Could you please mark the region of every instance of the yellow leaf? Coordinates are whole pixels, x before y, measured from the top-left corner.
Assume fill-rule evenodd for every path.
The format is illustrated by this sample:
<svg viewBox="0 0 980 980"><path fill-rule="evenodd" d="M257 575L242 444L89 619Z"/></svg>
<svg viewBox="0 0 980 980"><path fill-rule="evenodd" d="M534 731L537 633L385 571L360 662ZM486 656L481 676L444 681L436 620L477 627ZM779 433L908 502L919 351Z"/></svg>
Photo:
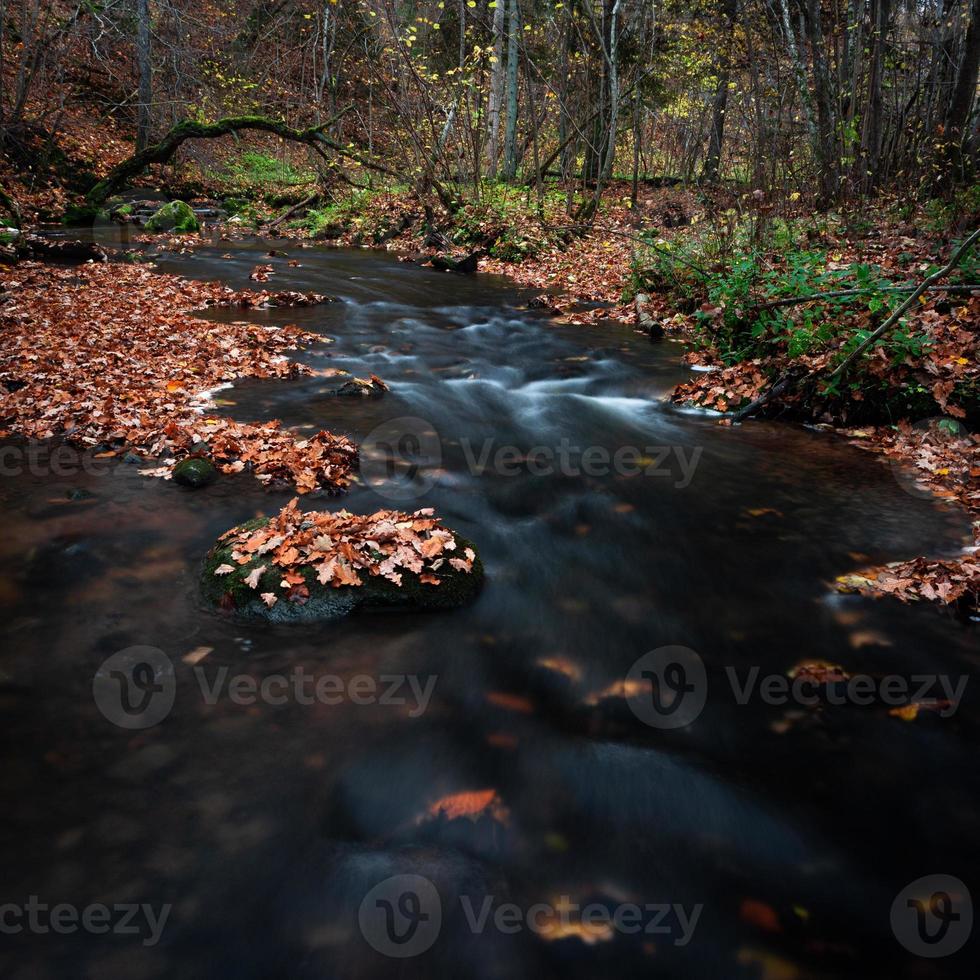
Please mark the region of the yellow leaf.
<svg viewBox="0 0 980 980"><path fill-rule="evenodd" d="M919 713L919 709L918 705L913 703L894 708L889 711L889 715L900 718L905 721L914 721Z"/></svg>

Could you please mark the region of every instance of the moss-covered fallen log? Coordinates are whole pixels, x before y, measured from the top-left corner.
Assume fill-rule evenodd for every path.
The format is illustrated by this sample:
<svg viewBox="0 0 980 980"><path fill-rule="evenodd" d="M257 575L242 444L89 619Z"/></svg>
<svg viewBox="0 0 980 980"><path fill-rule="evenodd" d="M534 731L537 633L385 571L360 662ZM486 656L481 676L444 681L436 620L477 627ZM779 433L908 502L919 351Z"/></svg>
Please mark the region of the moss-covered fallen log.
<svg viewBox="0 0 980 980"><path fill-rule="evenodd" d="M344 158L352 160L367 168L394 177L398 176L395 172L334 141L325 132L349 110L345 109L323 124L305 129L295 129L278 120L262 116L247 116L227 117L212 123L204 123L188 120L177 124L157 143L131 156L113 168L105 178L93 186L86 196L87 204L95 210L151 166L169 162L184 143L193 139L215 139L245 131L254 131L270 133L288 141L300 143L321 149L328 148Z"/></svg>

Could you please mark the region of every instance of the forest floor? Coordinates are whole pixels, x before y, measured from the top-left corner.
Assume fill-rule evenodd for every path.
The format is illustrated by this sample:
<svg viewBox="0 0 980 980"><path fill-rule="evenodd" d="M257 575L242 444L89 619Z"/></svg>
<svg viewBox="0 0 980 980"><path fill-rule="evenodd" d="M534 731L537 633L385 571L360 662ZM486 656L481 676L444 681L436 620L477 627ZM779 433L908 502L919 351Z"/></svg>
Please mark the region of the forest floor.
<svg viewBox="0 0 980 980"><path fill-rule="evenodd" d="M904 297L899 288L918 283L948 259L953 246L980 221L980 189L972 188L953 201L914 205L885 202L847 212L816 215L789 199L773 203L761 195L641 185L634 205L626 181L609 187L593 225L576 227L567 193L552 184L541 192L487 184L454 213L422 203L407 190L343 190L332 201L280 217L309 190L292 170L283 171L279 188L263 198L247 181L259 179L268 159L260 156L243 171L224 166L227 181L202 180L200 167L182 185L204 199L225 201L238 216L217 231L227 237L266 233L349 246L385 248L405 260L445 267L467 260L541 293L530 303L569 323L627 322L656 335L677 335L689 344L685 360L701 370L671 398L720 413L719 423L731 425L728 413L753 400L787 370L817 378L872 331ZM840 590L935 601L975 612L980 596L980 436L980 288L980 260L975 249L945 282L954 289L931 291L841 385L798 385L767 406L765 414L832 430L887 462L908 465L917 488L964 505L974 522L975 545L958 558L919 558L841 576ZM249 454L302 489L343 484L348 462L325 442L320 459L308 465L283 434L243 432L230 433L225 441L252 442L253 450L224 453L220 465L238 467ZM4 427L27 434L84 427L78 418L62 419L66 405L24 427L32 404L39 413L48 387L73 392L72 379L38 374L29 387L3 393ZM21 329L28 310L82 298L61 273L43 266L15 276L17 288L5 304L5 321ZM51 187L30 193L18 188L28 223L65 207L72 197ZM200 433L176 438L146 425L134 445L190 452ZM99 317L99 272L88 270L87 311L107 349L120 340ZM152 371L174 403L189 396L165 358ZM0 383L10 378L10 357L27 357L26 337L16 330L6 339ZM133 293L160 297L162 279L129 267ZM215 227L198 235L157 238L167 248L185 250L214 237ZM111 166L79 129L77 152ZM223 371L229 377L267 369L268 364L238 364ZM81 322L77 314L64 321L77 337ZM111 420L89 437L101 445ZM258 284L269 281L261 266L252 276ZM179 416L189 408L182 402L169 410ZM189 289L168 282L164 291ZM228 194L237 178L239 196Z"/></svg>

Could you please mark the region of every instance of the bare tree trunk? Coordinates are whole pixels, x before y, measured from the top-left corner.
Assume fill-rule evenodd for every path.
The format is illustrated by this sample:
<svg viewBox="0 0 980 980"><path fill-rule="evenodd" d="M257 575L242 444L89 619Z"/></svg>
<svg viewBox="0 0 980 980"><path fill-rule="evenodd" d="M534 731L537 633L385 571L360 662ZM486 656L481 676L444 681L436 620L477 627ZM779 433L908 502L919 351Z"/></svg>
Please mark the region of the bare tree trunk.
<svg viewBox="0 0 980 980"><path fill-rule="evenodd" d="M331 91L331 111L334 107L333 88L331 81L331 62L336 35L336 24L331 12L332 0L324 0L321 17L321 25L320 48L321 62L319 75L316 82L316 114L319 121L323 110L323 105L328 86Z"/></svg>
<svg viewBox="0 0 980 980"><path fill-rule="evenodd" d="M783 28L798 90L803 105L810 142L812 147L819 148L819 134L815 116L813 102L809 89L806 70L799 48L796 32L792 24L789 7L789 0L780 0L780 8Z"/></svg>
<svg viewBox="0 0 980 980"><path fill-rule="evenodd" d="M519 52L518 38L520 17L519 0L510 0L508 34L507 95L507 113L505 139L505 157L503 177L508 181L513 181L516 176L518 163L517 154L518 86L518 74Z"/></svg>
<svg viewBox="0 0 980 980"><path fill-rule="evenodd" d="M149 0L137 0L137 57L139 81L137 134L136 135L136 149L138 153L144 150L150 145L152 133L152 114L153 88L151 46L151 20Z"/></svg>
<svg viewBox="0 0 980 980"><path fill-rule="evenodd" d="M504 50L505 20L505 0L497 0L493 20L493 58L488 109L488 144L489 178L495 180L499 161L500 141L500 120L504 91L505 73Z"/></svg>
<svg viewBox="0 0 980 980"><path fill-rule="evenodd" d="M882 93L884 70L884 55L892 0L872 0L873 21L872 34L872 51L863 147L863 184L868 190L877 185L880 179L883 121L883 106Z"/></svg>
<svg viewBox="0 0 980 980"><path fill-rule="evenodd" d="M821 203L827 205L838 193L837 165L840 158L836 148L835 127L835 116L831 94L830 79L826 61L825 44L822 22L821 0L806 0L806 23L812 58L817 119L817 144L814 149L816 162L819 168L819 186Z"/></svg>
<svg viewBox="0 0 980 980"><path fill-rule="evenodd" d="M608 63L610 109L604 156L596 194L601 194L601 184L608 181L612 174L615 160L620 100L619 57L619 17L622 0L615 0L610 13Z"/></svg>
<svg viewBox="0 0 980 980"><path fill-rule="evenodd" d="M963 148L967 138L969 127L970 110L975 98L980 64L980 0L972 0L969 25L965 36L963 53L959 64L951 100L946 114L944 140L948 148L947 158L950 170L963 163Z"/></svg>
<svg viewBox="0 0 980 980"><path fill-rule="evenodd" d="M712 110L712 122L707 152L701 178L708 183L714 183L718 181L723 142L730 80L732 48L737 10L737 0L723 0L723 15L725 19L725 34L719 66L718 77Z"/></svg>

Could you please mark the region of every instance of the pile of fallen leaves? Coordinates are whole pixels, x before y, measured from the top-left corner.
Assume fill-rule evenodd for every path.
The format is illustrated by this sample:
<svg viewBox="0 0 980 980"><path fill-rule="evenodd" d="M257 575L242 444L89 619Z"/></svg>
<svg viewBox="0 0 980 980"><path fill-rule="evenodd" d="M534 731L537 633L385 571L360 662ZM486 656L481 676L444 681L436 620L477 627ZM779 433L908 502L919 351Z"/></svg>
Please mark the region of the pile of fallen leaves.
<svg viewBox="0 0 980 980"><path fill-rule="evenodd" d="M745 360L733 366L724 367L718 364L703 363L712 359L695 354L684 358L689 362L694 362L705 370L689 381L676 386L671 395L671 400L723 412L736 409L742 404L755 400L769 384L771 369L767 370L767 363L760 359Z"/></svg>
<svg viewBox="0 0 980 980"><path fill-rule="evenodd" d="M215 324L190 315L185 311L210 305L252 306L269 301L270 294L245 294L214 284L190 282L131 264L92 264L68 269L26 262L0 270L0 436L45 439L61 436L74 445L108 457L129 450L172 461L191 454L208 455L227 473L250 469L261 482L292 482L301 493L344 488L357 458L357 448L347 439L324 431L302 440L271 422L255 426L205 414L212 405L208 391L242 377L287 378L304 372L283 353L320 338L292 327L273 329L246 323ZM168 475L168 466L146 471L153 475Z"/></svg>
<svg viewBox="0 0 980 980"><path fill-rule="evenodd" d="M893 429L848 430L854 445L886 456L908 469L895 471L899 480L909 479L908 473L915 473L915 486L936 496L962 503L976 520L977 545L980 546L980 438L949 419L914 426L904 421ZM980 604L980 557L975 553L960 558L934 559L919 557L912 560L867 568L840 577L836 584L841 591L855 591L870 595L892 595L904 601L928 600L975 610Z"/></svg>
<svg viewBox="0 0 980 980"><path fill-rule="evenodd" d="M876 596L890 595L908 603L924 599L948 605L961 605L966 609L976 609L980 603L980 557L974 555L968 558L956 559L932 559L920 557L904 562L891 563L840 576L837 581L838 590Z"/></svg>
<svg viewBox="0 0 980 980"><path fill-rule="evenodd" d="M258 592L263 583L277 582L278 591L259 592L260 598L270 608L281 599L302 604L310 598L305 571L312 570L319 585L334 587L363 586L366 577L381 576L400 587L404 572L414 573L424 585L440 586L439 570L447 565L459 573L471 574L476 556L470 547L458 556L456 537L433 514L433 509L423 509L410 514L384 510L364 516L346 512L301 512L295 497L278 515L260 527L245 525L231 529L219 538L219 547L232 549L230 556L234 564L223 563L213 570L216 577L231 576L239 567L254 564L242 583Z"/></svg>

